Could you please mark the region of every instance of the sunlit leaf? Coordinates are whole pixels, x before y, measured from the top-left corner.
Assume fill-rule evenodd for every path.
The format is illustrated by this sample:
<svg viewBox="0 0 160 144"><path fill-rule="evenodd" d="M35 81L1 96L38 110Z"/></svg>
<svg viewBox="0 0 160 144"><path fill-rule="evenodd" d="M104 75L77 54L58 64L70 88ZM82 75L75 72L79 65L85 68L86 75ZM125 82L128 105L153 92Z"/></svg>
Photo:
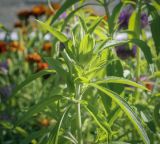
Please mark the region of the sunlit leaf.
<svg viewBox="0 0 160 144"><path fill-rule="evenodd" d="M145 144L150 144L150 141L145 130L142 125L141 122L138 117L134 112L127 102L124 100L117 94L112 91L109 91L111 90L105 88L93 83L90 83L92 84L88 84L91 86L95 88L96 88L104 93L110 97L118 104L128 117L136 129L139 134L143 140Z"/></svg>

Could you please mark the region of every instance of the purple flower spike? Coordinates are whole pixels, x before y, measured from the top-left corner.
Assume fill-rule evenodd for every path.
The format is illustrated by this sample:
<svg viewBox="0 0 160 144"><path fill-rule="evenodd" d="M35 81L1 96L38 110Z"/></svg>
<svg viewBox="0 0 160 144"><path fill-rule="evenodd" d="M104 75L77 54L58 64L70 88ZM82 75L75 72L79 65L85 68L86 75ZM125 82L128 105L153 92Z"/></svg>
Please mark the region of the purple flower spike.
<svg viewBox="0 0 160 144"><path fill-rule="evenodd" d="M130 5L128 6L123 10L122 11L120 14L119 19L119 23L118 21L119 24L119 28L127 28L128 27L129 19L133 11L133 7Z"/></svg>
<svg viewBox="0 0 160 144"><path fill-rule="evenodd" d="M122 46L117 46L116 48L116 52L119 58L120 57L122 59L127 59L130 55L130 50L124 45L120 45Z"/></svg>
<svg viewBox="0 0 160 144"><path fill-rule="evenodd" d="M141 28L143 28L147 26L149 22L148 21L148 15L145 13L144 12L141 16Z"/></svg>
<svg viewBox="0 0 160 144"><path fill-rule="evenodd" d="M134 45L132 49L128 49L130 48L126 45L120 45L122 46L117 46L116 49L117 56L121 58L122 59L126 59L130 57L135 57L136 55L136 48L137 50L136 45L135 47Z"/></svg>
<svg viewBox="0 0 160 144"><path fill-rule="evenodd" d="M7 86L0 87L0 96L2 96L2 99L6 100L11 96L12 92L15 87L15 85L5 85Z"/></svg>
<svg viewBox="0 0 160 144"><path fill-rule="evenodd" d="M8 70L8 62L6 61L2 62L0 62L0 69L3 69Z"/></svg>
<svg viewBox="0 0 160 144"><path fill-rule="evenodd" d="M134 47L133 45L131 52L132 50L131 54L132 52L131 56L134 57L135 57L137 52L137 48L135 44Z"/></svg>

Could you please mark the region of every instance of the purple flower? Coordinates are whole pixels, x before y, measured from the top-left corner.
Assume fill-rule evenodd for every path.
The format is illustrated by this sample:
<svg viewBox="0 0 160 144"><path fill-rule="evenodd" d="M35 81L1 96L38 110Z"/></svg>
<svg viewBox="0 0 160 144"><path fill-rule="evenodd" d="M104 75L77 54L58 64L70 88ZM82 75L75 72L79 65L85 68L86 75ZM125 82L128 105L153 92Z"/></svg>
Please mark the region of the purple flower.
<svg viewBox="0 0 160 144"><path fill-rule="evenodd" d="M120 45L122 46L117 46L116 49L117 56L121 58L122 59L126 59L130 57L135 57L136 55L136 46L133 46L132 49L128 49L130 48L126 45Z"/></svg>
<svg viewBox="0 0 160 144"><path fill-rule="evenodd" d="M6 100L11 96L12 92L15 87L15 85L5 85L7 86L0 87L0 96L2 96L2 99Z"/></svg>
<svg viewBox="0 0 160 144"><path fill-rule="evenodd" d="M144 12L141 16L141 28L143 28L147 26L149 22L148 21L148 15L145 13Z"/></svg>
<svg viewBox="0 0 160 144"><path fill-rule="evenodd" d="M67 13L65 12L60 15L60 19L65 19L67 17Z"/></svg>
<svg viewBox="0 0 160 144"><path fill-rule="evenodd" d="M120 29L124 28L128 28L129 20L132 14L134 9L133 8L131 5L129 5L124 9L122 10L119 17L119 22L118 20L119 27ZM141 28L143 28L147 26L148 24L148 15L146 13L142 13L141 16Z"/></svg>
<svg viewBox="0 0 160 144"><path fill-rule="evenodd" d="M133 45L132 49L131 50L131 56L134 57L135 57L137 52L137 48L136 45Z"/></svg>
<svg viewBox="0 0 160 144"><path fill-rule="evenodd" d="M6 74L9 68L8 63L7 61L3 61L5 62L0 62L0 71L1 71Z"/></svg>
<svg viewBox="0 0 160 144"><path fill-rule="evenodd" d="M0 114L0 120L6 120L4 121L9 120L10 120L10 116L8 114L4 113Z"/></svg>
<svg viewBox="0 0 160 144"><path fill-rule="evenodd" d="M133 11L133 7L130 5L129 5L123 10L122 11L120 14L119 19L119 23L118 21L119 25L119 28L127 28L128 27L129 19Z"/></svg>
<svg viewBox="0 0 160 144"><path fill-rule="evenodd" d="M2 68L8 70L8 62L6 61L2 62L0 62L0 68Z"/></svg>

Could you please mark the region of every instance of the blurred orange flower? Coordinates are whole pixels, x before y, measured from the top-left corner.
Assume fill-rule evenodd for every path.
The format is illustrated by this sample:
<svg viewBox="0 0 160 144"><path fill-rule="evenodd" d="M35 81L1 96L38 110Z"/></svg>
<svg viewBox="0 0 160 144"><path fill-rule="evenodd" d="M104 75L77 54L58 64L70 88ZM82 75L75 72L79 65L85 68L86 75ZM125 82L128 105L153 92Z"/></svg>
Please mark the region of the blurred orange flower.
<svg viewBox="0 0 160 144"><path fill-rule="evenodd" d="M50 125L50 120L46 118L42 119L41 118L40 123L41 125L46 127Z"/></svg>
<svg viewBox="0 0 160 144"><path fill-rule="evenodd" d="M24 47L23 44L19 43L21 42L15 41L13 41L9 43L9 47L11 51L15 52L16 51L24 51Z"/></svg>
<svg viewBox="0 0 160 144"><path fill-rule="evenodd" d="M41 62L41 56L37 53L31 53L33 54L29 54L26 59L28 62L38 62L36 63Z"/></svg>
<svg viewBox="0 0 160 144"><path fill-rule="evenodd" d="M44 42L43 46L43 50L46 51L50 51L52 47L52 43L48 41L47 41L45 42Z"/></svg>
<svg viewBox="0 0 160 144"><path fill-rule="evenodd" d="M106 15L103 17L106 22L108 20L108 16Z"/></svg>
<svg viewBox="0 0 160 144"><path fill-rule="evenodd" d="M0 53L3 53L7 51L7 43L3 41L0 41Z"/></svg>
<svg viewBox="0 0 160 144"><path fill-rule="evenodd" d="M31 16L31 11L28 9L24 9L20 10L17 14L18 18L21 20L26 20L30 17L28 16Z"/></svg>
<svg viewBox="0 0 160 144"><path fill-rule="evenodd" d="M148 90L152 91L154 86L152 82L145 82L145 86Z"/></svg>
<svg viewBox="0 0 160 144"><path fill-rule="evenodd" d="M48 66L48 64L43 62L39 62L37 66L37 70L40 71L41 70L48 69L49 64Z"/></svg>
<svg viewBox="0 0 160 144"><path fill-rule="evenodd" d="M16 21L14 25L15 28L22 28L23 26L22 22L18 21Z"/></svg>
<svg viewBox="0 0 160 144"><path fill-rule="evenodd" d="M38 5L37 5L32 8L32 15L36 17L44 15L46 12L46 6L42 4Z"/></svg>
<svg viewBox="0 0 160 144"><path fill-rule="evenodd" d="M58 3L52 3L52 6L54 10L59 10L61 7L62 6Z"/></svg>

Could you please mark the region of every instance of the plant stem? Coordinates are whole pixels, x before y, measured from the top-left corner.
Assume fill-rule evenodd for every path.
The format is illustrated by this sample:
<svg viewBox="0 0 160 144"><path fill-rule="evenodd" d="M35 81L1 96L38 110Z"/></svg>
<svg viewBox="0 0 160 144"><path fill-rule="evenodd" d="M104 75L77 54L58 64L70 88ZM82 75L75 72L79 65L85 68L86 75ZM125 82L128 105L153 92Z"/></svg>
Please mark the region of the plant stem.
<svg viewBox="0 0 160 144"><path fill-rule="evenodd" d="M79 102L76 104L77 119L77 128L78 140L78 144L83 144L82 133L82 129L81 114L81 106ZM80 101L81 100L80 89L80 85L77 85L76 88L76 100Z"/></svg>
<svg viewBox="0 0 160 144"><path fill-rule="evenodd" d="M106 14L106 16L110 17L108 16L110 16L108 6L108 2L105 0L104 1L104 6Z"/></svg>

